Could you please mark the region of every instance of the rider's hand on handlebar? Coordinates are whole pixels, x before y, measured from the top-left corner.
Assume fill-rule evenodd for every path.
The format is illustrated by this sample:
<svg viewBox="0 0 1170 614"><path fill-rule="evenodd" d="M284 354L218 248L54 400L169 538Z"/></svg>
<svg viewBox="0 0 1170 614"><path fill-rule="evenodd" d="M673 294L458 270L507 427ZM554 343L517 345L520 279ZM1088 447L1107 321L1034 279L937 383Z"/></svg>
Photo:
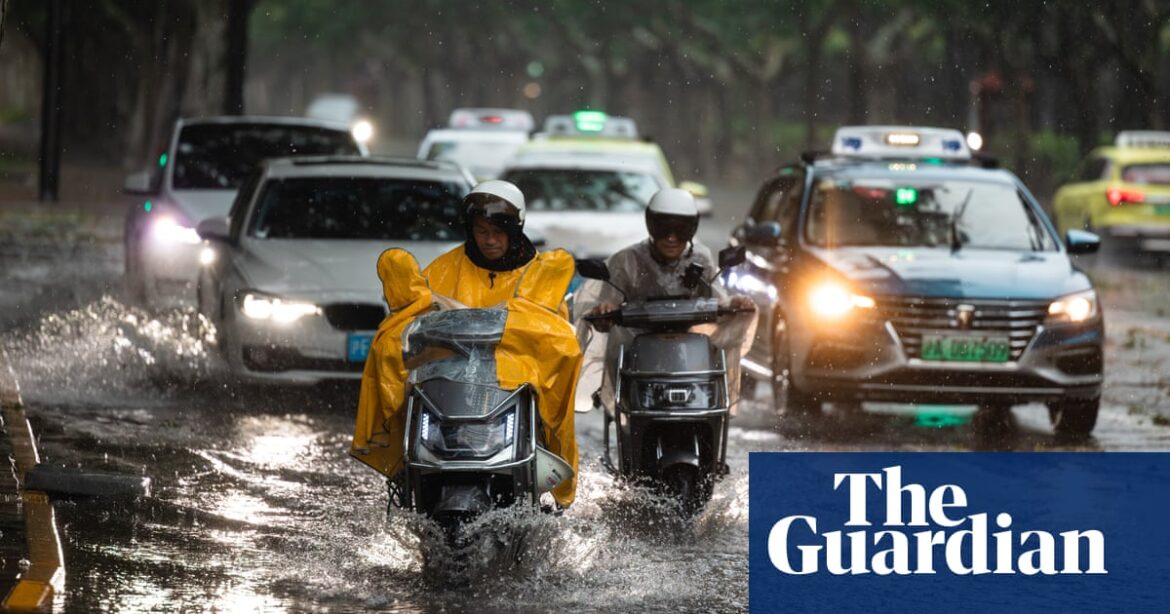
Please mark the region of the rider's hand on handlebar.
<svg viewBox="0 0 1170 614"><path fill-rule="evenodd" d="M595 306L586 316L599 316L613 312L617 310L620 306L610 303L605 303ZM606 333L613 327L614 320L602 319L592 321L591 323L594 329L600 332Z"/></svg>

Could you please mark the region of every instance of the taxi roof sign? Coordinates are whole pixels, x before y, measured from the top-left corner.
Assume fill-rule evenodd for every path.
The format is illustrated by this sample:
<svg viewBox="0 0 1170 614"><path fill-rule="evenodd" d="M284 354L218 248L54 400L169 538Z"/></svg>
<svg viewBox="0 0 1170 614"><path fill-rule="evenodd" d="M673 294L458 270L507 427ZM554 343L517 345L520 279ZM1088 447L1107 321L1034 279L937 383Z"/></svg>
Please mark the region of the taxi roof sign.
<svg viewBox="0 0 1170 614"><path fill-rule="evenodd" d="M627 117L611 116L599 111L586 110L578 111L572 115L554 115L546 118L543 131L549 136L596 136L609 138L636 139L638 135L636 124L633 119Z"/></svg>
<svg viewBox="0 0 1170 614"><path fill-rule="evenodd" d="M1143 130L1139 131L1122 131L1118 133L1115 142L1115 146L1121 148L1170 148L1170 132L1164 131L1150 131Z"/></svg>
<svg viewBox="0 0 1170 614"><path fill-rule="evenodd" d="M835 134L831 150L834 155L856 158L879 159L930 159L970 161L973 157L962 132L952 129L908 126L842 126Z"/></svg>
<svg viewBox="0 0 1170 614"><path fill-rule="evenodd" d="M523 131L528 132L534 129L535 125L533 117L529 112L515 109L497 108L457 108L451 112L448 123L450 128L465 129L493 129Z"/></svg>

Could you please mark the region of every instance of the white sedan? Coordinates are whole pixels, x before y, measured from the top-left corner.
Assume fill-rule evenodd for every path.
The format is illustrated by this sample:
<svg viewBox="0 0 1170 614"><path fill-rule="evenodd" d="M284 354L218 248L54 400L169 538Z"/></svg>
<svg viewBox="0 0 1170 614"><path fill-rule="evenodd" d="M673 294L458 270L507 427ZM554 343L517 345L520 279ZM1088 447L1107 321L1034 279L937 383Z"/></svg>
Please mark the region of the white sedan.
<svg viewBox="0 0 1170 614"><path fill-rule="evenodd" d="M205 220L198 229L206 241L198 290L200 311L216 324L219 347L232 373L246 380L306 384L332 379L359 379L372 336L387 310L376 268L377 256L384 250L396 246L412 251L422 267L463 240L460 211L462 199L472 186L471 177L462 167L449 163L350 157L280 159L269 162L257 177L245 184L229 216Z"/></svg>

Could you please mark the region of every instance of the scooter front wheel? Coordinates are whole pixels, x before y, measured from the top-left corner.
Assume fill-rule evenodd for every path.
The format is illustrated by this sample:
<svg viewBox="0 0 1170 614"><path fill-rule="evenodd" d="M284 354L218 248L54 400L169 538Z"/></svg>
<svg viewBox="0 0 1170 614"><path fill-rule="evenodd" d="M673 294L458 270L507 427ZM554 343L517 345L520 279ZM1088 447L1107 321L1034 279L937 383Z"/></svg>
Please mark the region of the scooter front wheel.
<svg viewBox="0 0 1170 614"><path fill-rule="evenodd" d="M685 518L691 518L698 514L710 499L712 494L710 479L701 475L699 469L689 465L683 465L669 469L664 476L664 485L667 492L677 503L680 515Z"/></svg>

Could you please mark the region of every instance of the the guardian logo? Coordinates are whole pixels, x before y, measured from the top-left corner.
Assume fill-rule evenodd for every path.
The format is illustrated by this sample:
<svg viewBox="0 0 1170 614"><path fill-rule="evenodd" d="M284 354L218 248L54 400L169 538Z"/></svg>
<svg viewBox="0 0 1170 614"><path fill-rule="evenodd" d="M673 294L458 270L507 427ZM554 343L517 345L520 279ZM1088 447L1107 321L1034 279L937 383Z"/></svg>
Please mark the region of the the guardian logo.
<svg viewBox="0 0 1170 614"><path fill-rule="evenodd" d="M890 466L877 473L834 473L832 489L848 495L848 519L843 525L858 530L826 530L813 515L790 515L774 523L767 535L767 551L772 567L787 575L808 575L825 571L833 575L910 575L946 572L961 575L998 574L1047 575L1084 574L1105 574L1105 533L1095 529L1062 531L1056 535L1044 530L1016 530L1010 512L964 514L968 504L966 491L958 485L945 484L928 492L922 484L903 483L901 466ZM867 512L867 501L870 496L884 496L885 516L877 528Z"/></svg>

